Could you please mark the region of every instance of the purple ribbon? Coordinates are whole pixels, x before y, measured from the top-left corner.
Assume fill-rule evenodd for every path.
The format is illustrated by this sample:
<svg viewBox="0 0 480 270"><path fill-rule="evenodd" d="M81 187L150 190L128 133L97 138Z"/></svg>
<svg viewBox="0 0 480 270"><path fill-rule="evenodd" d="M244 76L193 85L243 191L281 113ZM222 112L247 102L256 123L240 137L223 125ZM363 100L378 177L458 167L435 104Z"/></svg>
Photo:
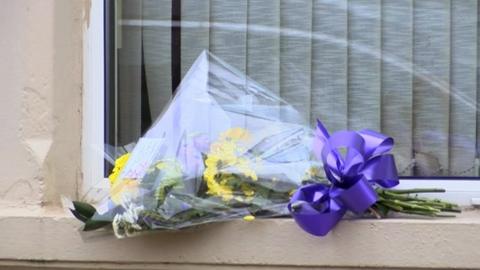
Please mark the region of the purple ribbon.
<svg viewBox="0 0 480 270"><path fill-rule="evenodd" d="M393 155L387 153L393 148L394 142L392 138L371 130L351 131L340 131L330 135L321 122L317 120L317 128L315 132L313 150L318 159L322 160L327 179L331 182L330 186L319 184L313 184L300 187L292 197L288 206L290 212L299 226L309 233L319 236L324 236L339 222L348 209L356 214L362 214L378 200L377 195L372 186L376 185L386 188L394 187L399 183L397 171Z"/></svg>

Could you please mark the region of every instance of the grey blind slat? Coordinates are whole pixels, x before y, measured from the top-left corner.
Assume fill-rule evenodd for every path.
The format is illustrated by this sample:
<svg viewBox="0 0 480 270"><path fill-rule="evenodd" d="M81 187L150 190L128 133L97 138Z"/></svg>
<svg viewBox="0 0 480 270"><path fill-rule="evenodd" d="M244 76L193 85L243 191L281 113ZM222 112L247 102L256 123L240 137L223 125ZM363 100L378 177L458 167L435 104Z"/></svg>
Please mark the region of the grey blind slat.
<svg viewBox="0 0 480 270"><path fill-rule="evenodd" d="M247 1L229 0L211 0L210 13L210 21L212 25L210 29L210 50L214 54L233 66L237 68L244 73L246 72L246 43L247 5Z"/></svg>
<svg viewBox="0 0 480 270"><path fill-rule="evenodd" d="M413 54L412 50L413 36L412 26L413 24L413 0L400 1L396 0L383 0L382 13L382 58L381 81L382 102L381 103L381 120L382 132L390 135L395 138L395 146L393 151L397 162L398 169L405 175L411 175L412 149L412 138L413 134L412 115L412 58Z"/></svg>
<svg viewBox="0 0 480 270"><path fill-rule="evenodd" d="M310 120L314 125L317 118L321 120L330 131L342 130L347 128L348 95L347 88L347 33L348 29L347 6L347 0L321 0L319 1L314 1L313 8L312 39L312 74L311 115Z"/></svg>
<svg viewBox="0 0 480 270"><path fill-rule="evenodd" d="M143 36L144 56L146 76L146 82L148 90L152 119L156 119L170 99L172 90L171 65L171 8L172 0L143 0L143 18L144 22L143 31Z"/></svg>
<svg viewBox="0 0 480 270"><path fill-rule="evenodd" d="M349 30L348 72L348 127L351 129L359 129L368 128L376 130L380 130L380 102L381 98L380 89L380 36L381 22L380 18L381 8L381 0L359 0L357 1L349 1L348 12L349 10L349 20L348 24Z"/></svg>
<svg viewBox="0 0 480 270"><path fill-rule="evenodd" d="M282 33L280 43L280 89L281 97L294 106L306 120L310 118L311 75L311 44L312 4L312 0L281 0L281 23Z"/></svg>
<svg viewBox="0 0 480 270"><path fill-rule="evenodd" d="M476 152L475 148L476 144L476 90L477 76L476 72L477 58L477 0L452 0L451 7L451 83L450 110L450 126L449 169L451 174L466 176L473 176L477 174L474 170Z"/></svg>
<svg viewBox="0 0 480 270"><path fill-rule="evenodd" d="M119 145L124 145L135 141L141 134L141 52L142 32L140 27L121 26L120 32L117 36L118 56L118 82L117 96L118 100L117 117L122 120L118 122L117 139ZM141 2L133 2L129 1L124 3L118 7L123 17L132 20L138 20L142 18L142 7Z"/></svg>
<svg viewBox="0 0 480 270"><path fill-rule="evenodd" d="M478 16L477 21L477 54L476 61L477 59L476 72L477 77L476 84L476 100L477 104L476 119L476 149L477 153L476 154L477 162L475 171L476 175L476 176L480 176L480 170L478 162L479 162L480 150L480 109L479 111L480 103L480 86L479 88L480 82L480 41L479 43L480 35L480 21ZM477 14L480 14L480 6L478 3L477 6Z"/></svg>
<svg viewBox="0 0 480 270"><path fill-rule="evenodd" d="M209 48L212 52L282 97L297 108L311 124L319 117L330 130L371 128L392 135L396 141L395 153L399 168L405 176L413 173L407 168L415 161L414 175L445 175L454 173L466 176L478 175L472 169L475 165L476 150L480 140L480 114L475 110L479 99L477 83L480 72L478 65L478 0L338 0L182 0L182 77L204 48ZM158 114L171 95L171 50L170 38L171 0L143 0L143 15L144 22L143 39L147 80L153 117ZM139 34L131 27L122 34L130 36L129 40L122 41L120 79L127 73L139 73L138 68L128 67L128 61L139 61L138 54L133 48ZM123 117L134 125L141 112L135 108L140 101L139 95L126 91L128 87L138 88L136 80L121 82L119 90L123 96L120 106L132 106Z"/></svg>
<svg viewBox="0 0 480 270"><path fill-rule="evenodd" d="M414 147L416 164L415 169L415 175L436 175L443 174L448 167L449 115L450 35L450 0L422 0L414 2L414 64L415 68L414 87L414 102L413 106L414 114Z"/></svg>
<svg viewBox="0 0 480 270"><path fill-rule="evenodd" d="M248 19L247 42L247 74L253 79L273 92L279 93L280 71L279 61L280 45L280 1L248 0Z"/></svg>
<svg viewBox="0 0 480 270"><path fill-rule="evenodd" d="M182 0L181 5L181 65L182 79L193 63L203 50L209 50L209 33L210 31L208 26L210 18L210 0Z"/></svg>

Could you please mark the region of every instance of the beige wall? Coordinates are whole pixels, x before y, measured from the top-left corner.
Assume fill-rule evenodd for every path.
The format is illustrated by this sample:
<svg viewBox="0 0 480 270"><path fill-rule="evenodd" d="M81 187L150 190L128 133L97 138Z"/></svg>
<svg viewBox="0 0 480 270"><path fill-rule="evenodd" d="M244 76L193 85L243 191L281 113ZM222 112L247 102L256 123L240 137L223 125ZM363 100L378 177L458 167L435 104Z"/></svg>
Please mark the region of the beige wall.
<svg viewBox="0 0 480 270"><path fill-rule="evenodd" d="M88 2L80 0L0 0L0 32L3 36L0 40L0 124L0 148L2 152L0 162L0 206L39 205L58 201L60 193L71 197L75 196L77 183L81 180L80 159L81 126L82 68L82 42L83 28L87 21Z"/></svg>

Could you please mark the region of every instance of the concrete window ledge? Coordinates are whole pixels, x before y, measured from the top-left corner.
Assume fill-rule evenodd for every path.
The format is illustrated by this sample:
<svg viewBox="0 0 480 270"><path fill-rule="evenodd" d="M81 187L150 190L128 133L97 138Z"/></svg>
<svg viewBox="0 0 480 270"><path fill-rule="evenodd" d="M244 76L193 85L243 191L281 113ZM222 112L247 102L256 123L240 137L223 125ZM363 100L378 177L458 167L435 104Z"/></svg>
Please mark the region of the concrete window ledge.
<svg viewBox="0 0 480 270"><path fill-rule="evenodd" d="M28 210L0 210L0 269L37 269L45 267L52 269L228 269L309 269L319 266L323 269L384 268L435 268L480 269L480 234L480 211L468 211L456 218L442 219L394 219L376 220L370 219L344 220L325 238L312 237L298 228L292 219L256 220L252 222L236 221L207 225L179 232L166 232L150 234L130 239L117 240L108 232L79 233L80 224L60 209Z"/></svg>

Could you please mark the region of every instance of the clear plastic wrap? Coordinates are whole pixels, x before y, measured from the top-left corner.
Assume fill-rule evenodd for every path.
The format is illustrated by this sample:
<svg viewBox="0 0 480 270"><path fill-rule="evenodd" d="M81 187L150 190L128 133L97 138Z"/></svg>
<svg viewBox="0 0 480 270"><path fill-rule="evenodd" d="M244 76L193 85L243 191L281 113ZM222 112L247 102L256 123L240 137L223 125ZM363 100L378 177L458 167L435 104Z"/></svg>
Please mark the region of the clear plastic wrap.
<svg viewBox="0 0 480 270"><path fill-rule="evenodd" d="M102 203L90 221L112 223L117 237L129 236L141 231L157 229L179 229L200 224L239 218L269 217L288 215L287 207L291 194L301 183L314 177L318 165L311 155L312 131L296 110L279 97L213 55L205 51L200 55L184 78L169 105L148 131L137 143L131 152L118 157L110 179L110 196Z"/></svg>

